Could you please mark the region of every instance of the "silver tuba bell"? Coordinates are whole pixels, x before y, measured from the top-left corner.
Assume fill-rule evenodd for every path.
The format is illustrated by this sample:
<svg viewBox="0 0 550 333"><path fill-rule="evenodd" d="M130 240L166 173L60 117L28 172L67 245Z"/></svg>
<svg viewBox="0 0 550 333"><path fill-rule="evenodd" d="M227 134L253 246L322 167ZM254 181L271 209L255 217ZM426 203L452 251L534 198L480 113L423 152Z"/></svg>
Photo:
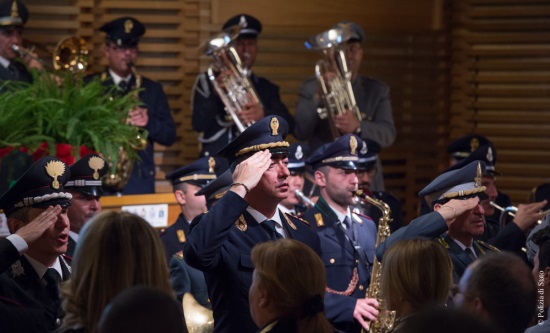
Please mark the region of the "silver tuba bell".
<svg viewBox="0 0 550 333"><path fill-rule="evenodd" d="M217 34L209 40L203 48L205 54L212 57L212 62L207 71L208 77L223 102L226 111L233 121L241 134L250 124L243 124L238 117L238 113L241 112L245 105L251 103L261 103L257 93L250 81L248 75L248 69L244 68L243 64L236 50L232 45L233 41L237 38L239 29L232 33L224 32ZM221 76L221 83L218 81Z"/></svg>
<svg viewBox="0 0 550 333"><path fill-rule="evenodd" d="M333 138L336 138L340 136L339 130L334 126L333 116L345 114L349 110L354 113L358 120L361 121L362 117L356 102L351 83L352 72L349 68L345 54L345 44L352 36L351 28L347 27L336 27L323 32L313 37L305 43L306 48L313 50L322 50L324 58L318 61L315 66L315 74L321 90L324 107L317 109L320 119L328 119L330 125Z"/></svg>

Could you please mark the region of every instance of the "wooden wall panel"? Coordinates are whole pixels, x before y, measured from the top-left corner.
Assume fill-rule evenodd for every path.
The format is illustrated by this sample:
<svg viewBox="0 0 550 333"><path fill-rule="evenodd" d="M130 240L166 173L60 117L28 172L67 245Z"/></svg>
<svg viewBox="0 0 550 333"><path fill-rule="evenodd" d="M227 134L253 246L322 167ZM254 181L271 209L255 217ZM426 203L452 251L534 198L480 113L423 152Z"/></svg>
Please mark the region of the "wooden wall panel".
<svg viewBox="0 0 550 333"><path fill-rule="evenodd" d="M147 31L140 45L140 56L136 67L142 74L162 83L166 92L178 126L178 142L171 147L157 146L155 158L158 165L157 192L171 191L169 184L163 180L165 173L196 158L198 147L195 134L192 130L190 104L191 92L196 76L207 68L211 59L200 54L199 48L210 36L219 31L224 21L235 13L246 12L255 15L264 22L264 30L259 41L260 50L255 68L257 74L266 77L280 86L283 100L293 114L299 87L304 80L313 74L313 67L320 54L306 50L303 43L309 37L326 29L342 19L354 20L365 28L366 36L363 73L384 80L391 87L391 95L398 135L396 144L382 153L388 187L404 201L407 220L416 216L416 193L441 169L446 159L442 150L447 141L449 79L448 54L448 40L441 29L444 0L390 0L386 2L354 0L342 4L324 0L299 2L284 0L278 1L161 0L157 1L131 0L53 0L46 6L39 0L28 0L32 15L25 35L53 46L62 36L79 34L87 39L92 50L90 71L101 71L106 65L100 50L105 36L97 30L103 23L120 16L131 15L145 23Z"/></svg>
<svg viewBox="0 0 550 333"><path fill-rule="evenodd" d="M510 195L514 204L525 202L531 188L547 180L550 175L548 164L550 160L550 57L550 22L548 18L550 3L546 1L531 1L527 3L519 0L471 0L452 3L452 31L453 39L451 136L456 137L473 132L485 135L496 144L498 155L497 171L503 173L498 179L499 189Z"/></svg>

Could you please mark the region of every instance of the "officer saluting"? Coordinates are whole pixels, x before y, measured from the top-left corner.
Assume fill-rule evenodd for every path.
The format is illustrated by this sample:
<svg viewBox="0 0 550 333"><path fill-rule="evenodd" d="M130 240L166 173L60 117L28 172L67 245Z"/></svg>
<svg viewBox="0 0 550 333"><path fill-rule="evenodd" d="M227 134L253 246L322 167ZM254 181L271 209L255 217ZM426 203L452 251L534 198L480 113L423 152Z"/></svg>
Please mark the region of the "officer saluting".
<svg viewBox="0 0 550 333"><path fill-rule="evenodd" d="M23 307L32 318L32 322L20 323L25 326L16 327L15 331L23 331L23 327L34 326L36 332L53 331L60 325L62 316L61 303L58 290L58 283L67 280L70 275L70 269L63 256L67 248L69 228L69 221L67 217L67 209L70 205L71 194L65 191L64 186L70 176L69 168L65 163L55 157L43 157L34 164L30 168L0 199L0 207L6 214L11 235L0 239L0 300L10 300L11 307L8 311Z"/></svg>
<svg viewBox="0 0 550 333"><path fill-rule="evenodd" d="M175 253L183 250L183 246L189 234L189 226L192 220L199 214L206 212L206 203L204 195L195 195L201 188L216 178L216 172L218 164L214 157L203 157L190 164L177 169L165 176L172 182L174 195L181 208L181 211L176 222L161 232L160 236L165 248L168 262Z"/></svg>
<svg viewBox="0 0 550 333"><path fill-rule="evenodd" d="M306 222L291 215L281 213L277 208L278 203L288 195L288 176L287 160L289 142L283 141L288 132L288 125L283 118L276 116L269 116L255 123L219 152L219 156L227 158L233 171L233 182L229 191L213 205L209 212L196 218L191 225L191 232L184 246L184 257L188 264L204 272L213 307L213 312L215 325L214 332L256 332L257 328L249 312L248 292L252 282L253 265L250 256L253 246L259 243L282 237L295 239L304 243L319 253L321 252L318 236Z"/></svg>

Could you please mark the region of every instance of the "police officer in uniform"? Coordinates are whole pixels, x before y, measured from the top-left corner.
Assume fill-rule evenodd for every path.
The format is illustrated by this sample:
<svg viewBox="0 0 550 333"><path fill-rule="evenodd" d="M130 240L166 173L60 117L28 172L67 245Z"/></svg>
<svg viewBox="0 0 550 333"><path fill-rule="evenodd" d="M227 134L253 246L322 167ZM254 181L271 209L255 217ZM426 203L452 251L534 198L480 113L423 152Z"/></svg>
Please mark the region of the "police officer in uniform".
<svg viewBox="0 0 550 333"><path fill-rule="evenodd" d="M491 201L496 202L500 192L498 192L496 178L499 174L495 169L496 157L493 144L486 144L479 147L466 158L452 166L449 170L460 168L476 160L484 161L486 168L482 176L482 185L486 187L485 194L487 198L480 202L484 210L485 222L485 229L483 234L476 237L476 239L486 242L502 250L513 252L523 257L525 255L522 249L525 245L526 241L526 235L536 222L541 218L540 211L547 202L543 201L534 203L519 205L515 216L511 216L503 221L505 224L501 225L500 211L495 209L490 203Z"/></svg>
<svg viewBox="0 0 550 333"><path fill-rule="evenodd" d="M138 55L138 45L139 39L145 32L145 26L136 19L131 17L121 17L103 25L99 30L106 33L106 39L102 49L103 53L109 64L107 69L103 72L85 77L84 81L89 82L95 77L99 76L106 87L112 88L116 87L116 93L126 94L135 89L141 89L138 95L141 105L129 112L129 123L146 130L148 134L148 143L144 150L139 151L139 158L135 163L129 181L122 191L122 194L146 194L155 192L154 142L168 147L176 141L176 130L174 121L172 117L167 98L160 84L140 75L135 69Z"/></svg>
<svg viewBox="0 0 550 333"><path fill-rule="evenodd" d="M359 332L362 327L368 328L367 320L377 318L373 314L377 305L376 300L364 298L369 284L376 242L376 225L369 217L351 212L350 206L354 204L358 187L358 179L356 173L358 169L359 151L364 143L357 135L347 134L330 143L324 145L314 151L306 163L312 166L316 183L320 190L320 196L315 206L304 214L303 218L313 225L321 240L322 258L326 268L327 278L326 316L336 328L348 332Z"/></svg>
<svg viewBox="0 0 550 333"><path fill-rule="evenodd" d="M68 215L70 223L69 240L66 255L72 258L80 232L86 222L101 211L100 199L103 194L102 183L101 179L108 171L108 165L102 157L96 154L90 154L81 158L70 167L71 175L70 179L65 185L66 190L72 195L71 201L72 205L68 209Z"/></svg>
<svg viewBox="0 0 550 333"><path fill-rule="evenodd" d="M69 265L63 255L67 248L69 229L69 221L67 215L67 209L70 205L71 194L65 191L64 186L70 176L70 171L67 165L59 159L47 156L40 159L27 170L24 174L0 199L0 207L6 214L11 235L0 239L0 299L10 301L8 311L24 308L27 313L32 313L32 323L25 323L21 330L26 326L33 325L36 332L52 331L59 327L63 316L58 288L59 282L67 280L70 275Z"/></svg>
<svg viewBox="0 0 550 333"><path fill-rule="evenodd" d="M33 57L37 56L33 53L22 58L18 58L18 54L12 48L13 45L22 48L23 39L22 36L24 26L28 20L29 14L27 7L20 0L4 0L0 2L0 82L5 81L20 81L30 83L34 80L28 68L42 70L42 64Z"/></svg>
<svg viewBox="0 0 550 333"><path fill-rule="evenodd" d="M392 221L389 226L392 233L402 226L402 205L399 199L389 192L385 191L375 191L371 190L372 184L378 171L377 165L378 163L378 154L382 147L375 141L368 139L363 139L363 146L359 151L358 170L357 174L359 182L359 189L372 198L379 200L387 204L390 208ZM381 210L372 205L362 201L360 205L363 209L363 213L371 218L377 225L382 214Z"/></svg>
<svg viewBox="0 0 550 333"><path fill-rule="evenodd" d="M294 143L290 145L288 159L289 160L288 167L290 174L288 179L289 187L289 194L287 198L281 201L278 208L283 212L295 215L300 215L312 206L311 199L307 198L303 193L305 181L305 160L309 152L307 146L301 143ZM304 197L299 196L296 191L300 191Z"/></svg>
<svg viewBox="0 0 550 333"><path fill-rule="evenodd" d="M234 46L243 64L244 68L248 70L249 78L257 93L261 103L252 103L245 107L242 113L238 115L243 125L258 121L266 116L277 115L285 119L292 132L294 125L294 119L280 99L279 87L263 77L256 76L251 69L256 59L258 38L262 30L262 24L257 18L246 14L239 14L229 19L223 26L222 30L229 32L233 31L238 26L245 26L240 31ZM218 151L239 135L238 131L231 118L225 110L225 106L215 90L206 73L201 73L197 78L193 89L192 110L192 121L193 129L199 133L198 139L202 144L201 156L215 155Z"/></svg>
<svg viewBox="0 0 550 333"><path fill-rule="evenodd" d="M233 178L230 190L214 204L208 213L198 216L191 225L191 232L184 246L184 254L187 264L204 272L213 307L214 323L214 332L256 332L257 328L253 321L249 312L248 294L252 281L253 266L250 257L251 250L255 244L283 237L295 239L304 243L320 254L321 250L318 236L305 221L288 214L284 214L277 209L278 203L288 195L288 176L287 159L289 142L283 141L288 132L288 125L284 119L278 116L268 116L250 126L239 136L220 151L218 155L227 158L231 167Z"/></svg>
<svg viewBox="0 0 550 333"><path fill-rule="evenodd" d="M482 176L486 168L484 161L474 161L461 168L443 173L419 192L419 196L424 197L434 210L430 213L420 216L388 237L376 250L378 258L382 259L384 251L397 241L419 237L427 237L438 241L446 247L453 263L453 280L456 284L468 265L487 252L498 251L496 247L475 239L484 233L484 211L480 201L486 198L484 192L486 188L482 184ZM426 269L438 269L435 267Z"/></svg>
<svg viewBox="0 0 550 333"><path fill-rule="evenodd" d="M189 234L189 226L192 220L199 214L206 212L206 203L204 195L195 195L201 188L216 178L217 162L214 157L203 157L190 164L177 169L165 176L172 182L174 195L181 208L181 211L176 222L167 228L161 231L160 237L164 245L168 262L174 254L183 250L183 246Z"/></svg>

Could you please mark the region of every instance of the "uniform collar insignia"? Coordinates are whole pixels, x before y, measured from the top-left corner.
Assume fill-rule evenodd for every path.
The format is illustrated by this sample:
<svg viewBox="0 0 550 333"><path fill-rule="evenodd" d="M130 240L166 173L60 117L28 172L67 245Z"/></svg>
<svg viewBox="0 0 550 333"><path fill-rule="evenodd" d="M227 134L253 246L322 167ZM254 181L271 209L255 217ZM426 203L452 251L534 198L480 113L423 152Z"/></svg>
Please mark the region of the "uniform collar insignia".
<svg viewBox="0 0 550 333"><path fill-rule="evenodd" d="M25 271L22 265L20 260L18 260L13 264L11 265L10 269L12 277L15 278L26 275L25 274Z"/></svg>

